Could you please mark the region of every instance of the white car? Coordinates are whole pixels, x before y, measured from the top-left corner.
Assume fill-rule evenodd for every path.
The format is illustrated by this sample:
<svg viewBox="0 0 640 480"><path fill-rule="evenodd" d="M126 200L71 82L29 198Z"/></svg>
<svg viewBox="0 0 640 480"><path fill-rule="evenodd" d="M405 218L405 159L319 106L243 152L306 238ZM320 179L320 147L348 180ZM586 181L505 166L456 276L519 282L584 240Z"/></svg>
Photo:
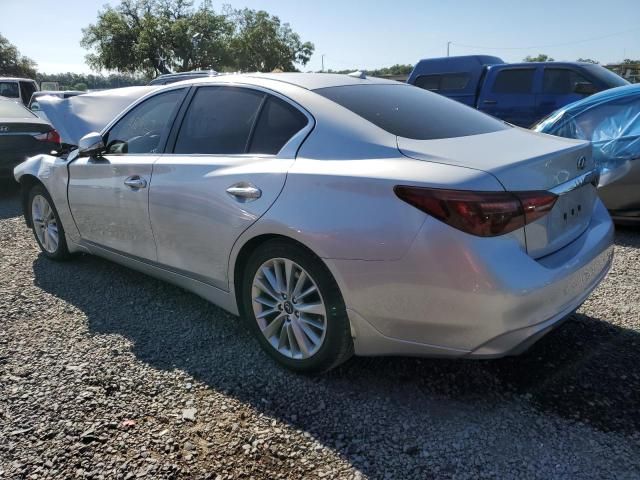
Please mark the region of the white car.
<svg viewBox="0 0 640 480"><path fill-rule="evenodd" d="M91 133L79 140L79 148L66 157L36 156L15 168L15 177L23 186L25 215L45 256L59 260L76 251L99 255L182 286L246 319L266 351L283 364L298 371L325 371L353 355L410 355L487 358L519 353L577 309L605 275L612 261L613 222L595 193L598 179L588 143L543 135L516 128L449 99L406 84L357 76L321 74L246 74L197 79L161 87L138 100L99 133Z"/></svg>

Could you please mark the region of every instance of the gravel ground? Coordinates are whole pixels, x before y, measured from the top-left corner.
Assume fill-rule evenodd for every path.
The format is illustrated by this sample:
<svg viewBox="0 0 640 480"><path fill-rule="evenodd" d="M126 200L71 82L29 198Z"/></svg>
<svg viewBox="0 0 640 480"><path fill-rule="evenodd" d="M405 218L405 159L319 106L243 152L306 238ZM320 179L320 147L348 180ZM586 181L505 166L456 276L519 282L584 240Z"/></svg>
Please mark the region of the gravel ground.
<svg viewBox="0 0 640 480"><path fill-rule="evenodd" d="M291 374L269 360L238 319L180 289L91 256L80 256L67 263L54 263L41 256L21 217L17 193L2 186L0 192L0 478L446 478L640 478L640 230L618 230L615 265L605 282L575 316L520 357L490 361L453 361L400 358L356 358L326 375L313 378Z"/></svg>

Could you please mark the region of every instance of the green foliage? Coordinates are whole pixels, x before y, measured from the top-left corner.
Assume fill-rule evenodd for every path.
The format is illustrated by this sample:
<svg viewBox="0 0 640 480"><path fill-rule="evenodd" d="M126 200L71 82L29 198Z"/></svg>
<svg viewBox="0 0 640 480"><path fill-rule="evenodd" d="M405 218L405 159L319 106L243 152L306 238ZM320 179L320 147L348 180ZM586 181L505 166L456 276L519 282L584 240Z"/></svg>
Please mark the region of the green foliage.
<svg viewBox="0 0 640 480"><path fill-rule="evenodd" d="M36 74L36 63L28 57L22 56L14 45L10 43L8 39L1 35L0 36L0 76L12 76L19 77L34 78Z"/></svg>
<svg viewBox="0 0 640 480"><path fill-rule="evenodd" d="M636 60L627 58L628 59L624 59L622 63L624 65L640 65L640 60Z"/></svg>
<svg viewBox="0 0 640 480"><path fill-rule="evenodd" d="M86 58L91 68L114 70L125 73L135 73L142 72L148 75L210 68L221 71L240 70L252 70L269 71L278 68L282 70L295 70L295 64L306 65L315 49L312 43L302 41L289 25L263 11L226 9L221 13L215 13L210 0L204 0L198 8L194 8L192 0L122 0L114 7L107 5L99 12L97 22L83 29L82 46L93 51Z"/></svg>
<svg viewBox="0 0 640 480"><path fill-rule="evenodd" d="M589 58L580 58L576 60L578 61L577 62L589 63L594 64L598 64L600 63L596 60Z"/></svg>
<svg viewBox="0 0 640 480"><path fill-rule="evenodd" d="M36 74L35 78L38 83L45 81L58 82L60 90L106 89L130 86L141 85L145 85L151 79L141 76L135 76L123 74L99 75L89 74L89 75L66 72L68 73L48 74L40 73ZM86 88L75 88L84 86Z"/></svg>
<svg viewBox="0 0 640 480"><path fill-rule="evenodd" d="M525 62L550 62L555 60L551 57L545 54L541 53L534 57L530 56L526 56L523 60Z"/></svg>
<svg viewBox="0 0 640 480"><path fill-rule="evenodd" d="M409 64L395 64L395 65L372 70L366 70L366 74L370 76L402 75L409 75L413 69L413 65ZM350 68L352 69L340 70L333 70L329 69L327 73L332 73L347 74L359 70L358 68Z"/></svg>

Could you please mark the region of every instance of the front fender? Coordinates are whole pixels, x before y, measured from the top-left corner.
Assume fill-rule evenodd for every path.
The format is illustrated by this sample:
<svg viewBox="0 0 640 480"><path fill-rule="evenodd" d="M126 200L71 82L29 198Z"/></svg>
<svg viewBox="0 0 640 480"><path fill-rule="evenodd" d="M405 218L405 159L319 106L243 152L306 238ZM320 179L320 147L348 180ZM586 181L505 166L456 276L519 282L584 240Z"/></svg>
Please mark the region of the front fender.
<svg viewBox="0 0 640 480"><path fill-rule="evenodd" d="M73 152L68 158L58 157L46 154L37 155L29 158L14 168L14 177L21 184L23 200L28 197L28 191L34 183L41 183L50 195L65 231L67 239L76 244L80 237L79 232L72 217L67 198L68 172L67 164L74 157ZM26 201L23 201L24 215L29 225L29 219Z"/></svg>

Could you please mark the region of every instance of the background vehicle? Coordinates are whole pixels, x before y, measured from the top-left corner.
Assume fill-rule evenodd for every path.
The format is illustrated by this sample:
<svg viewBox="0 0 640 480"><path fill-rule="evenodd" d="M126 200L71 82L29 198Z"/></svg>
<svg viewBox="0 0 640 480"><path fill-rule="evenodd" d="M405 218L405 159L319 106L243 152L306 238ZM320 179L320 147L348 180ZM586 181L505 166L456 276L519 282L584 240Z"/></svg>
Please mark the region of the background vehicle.
<svg viewBox="0 0 640 480"><path fill-rule="evenodd" d="M29 157L41 153L48 153L59 148L59 135L47 122L39 118L25 107L14 100L0 97L0 180L13 178L13 171L14 167Z"/></svg>
<svg viewBox="0 0 640 480"><path fill-rule="evenodd" d="M43 81L42 83L41 81L40 89L43 91L59 91L59 82L55 81Z"/></svg>
<svg viewBox="0 0 640 480"><path fill-rule="evenodd" d="M485 358L518 353L570 315L607 273L612 257L612 222L595 191L596 176L588 142L556 138L518 129L447 98L397 82L344 75L279 73L222 76L188 81L159 88L132 105L100 133L89 133L67 157L36 156L16 168L15 173L23 188L26 217L46 257L60 259L75 251L94 253L178 284L247 319L264 349L284 365L300 371L324 371L352 355L420 355Z"/></svg>
<svg viewBox="0 0 640 480"><path fill-rule="evenodd" d="M68 98L86 93L84 91L68 90L64 91L42 91L34 92L28 104L28 108L33 111L39 111L40 107L37 99L46 95L47 95L59 98Z"/></svg>
<svg viewBox="0 0 640 480"><path fill-rule="evenodd" d="M39 91L38 85L34 80L21 78L0 77L0 96L19 100L26 106L29 102L33 93Z"/></svg>
<svg viewBox="0 0 640 480"><path fill-rule="evenodd" d="M148 85L165 85L173 83L180 81L198 78L209 77L218 75L218 72L211 70L196 70L192 71L167 74L160 75L148 83Z"/></svg>
<svg viewBox="0 0 640 480"><path fill-rule="evenodd" d="M506 64L498 57L479 55L448 57L421 60L416 64L407 82L413 85L435 92L471 106L491 115L519 126L528 127L558 108L597 92L611 88L629 84L626 80L601 66L587 63L567 62L537 62Z"/></svg>
<svg viewBox="0 0 640 480"><path fill-rule="evenodd" d="M640 85L630 85L605 91L569 105L555 112L535 126L533 130L563 137L588 140L592 142L595 161L602 171L598 193L616 221L620 223L640 223Z"/></svg>

